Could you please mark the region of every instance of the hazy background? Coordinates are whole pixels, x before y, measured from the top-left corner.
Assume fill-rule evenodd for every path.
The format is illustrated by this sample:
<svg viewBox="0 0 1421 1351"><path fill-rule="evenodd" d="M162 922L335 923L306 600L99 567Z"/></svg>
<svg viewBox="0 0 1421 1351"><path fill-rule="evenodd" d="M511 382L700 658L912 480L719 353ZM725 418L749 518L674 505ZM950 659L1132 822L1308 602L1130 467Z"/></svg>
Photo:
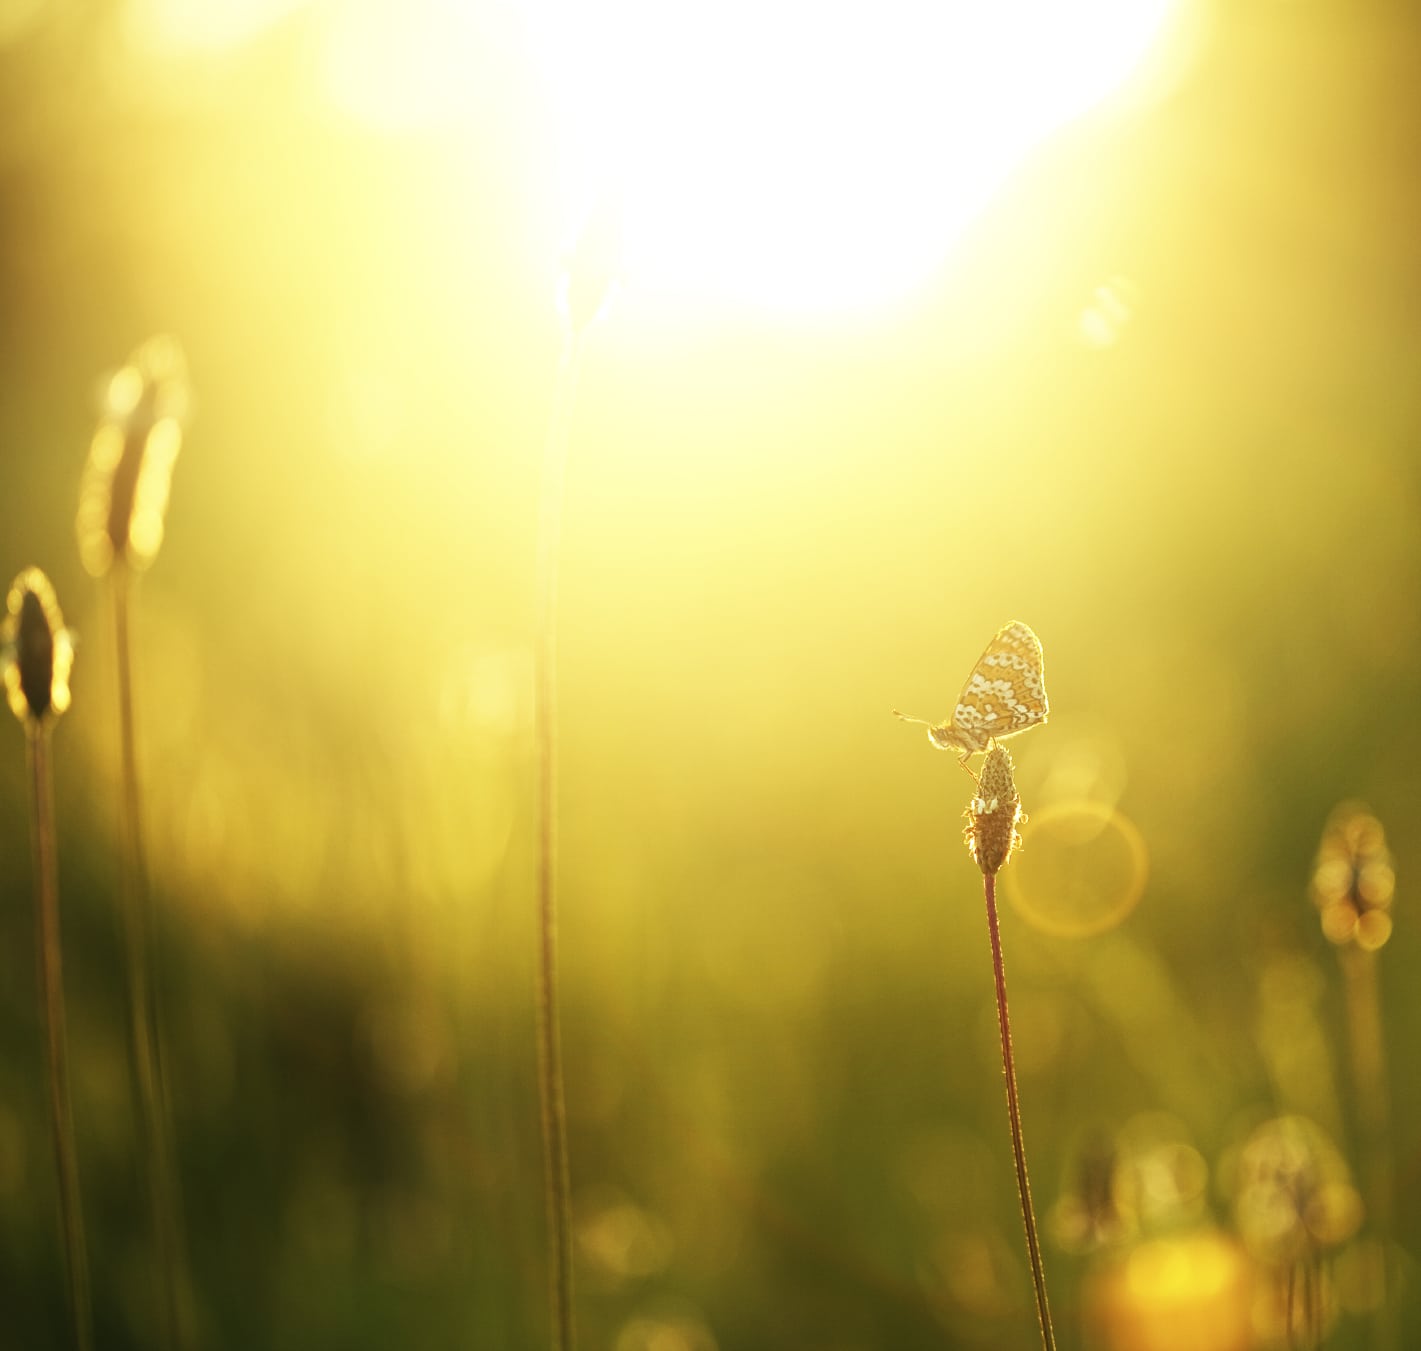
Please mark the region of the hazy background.
<svg viewBox="0 0 1421 1351"><path fill-rule="evenodd" d="M1098 111L1031 155L924 285L895 301L805 317L729 303L680 307L629 285L589 336L574 419L563 554L561 675L564 1013L583 1346L621 1351L835 1351L1027 1347L1035 1336L1004 1115L980 881L959 840L969 780L889 710L941 718L992 632L1022 618L1044 642L1052 721L1015 745L1027 813L1095 812L1108 833L1073 850L1026 849L1003 921L1030 1159L1061 1345L1219 1351L1220 1340L1149 1340L1113 1313L1083 1342L1094 1286L1136 1240L1233 1232L1230 1159L1264 1118L1297 1112L1327 1131L1364 1185L1338 966L1306 893L1321 829L1337 801L1363 797L1387 827L1400 884L1395 938L1378 957L1393 1099L1404 1346L1421 1334L1413 1258L1421 1244L1420 930L1410 920L1421 795L1421 378L1421 17L1405 2L1219 0L1168 94ZM174 1101L203 1347L532 1348L547 1344L533 1025L531 651L538 472L562 337L554 296L567 218L543 171L551 134L515 7L470 6L459 119L371 122L332 99L319 57L341 6L301 6L206 46L148 42L132 5L0 2L0 572L45 567L80 638L73 709L54 734L74 1093L101 1347L153 1346L149 1247L128 1081L118 929L112 664L101 592L79 567L72 516L103 377L152 331L181 337L194 389L163 551L138 593L139 699ZM63 1346L65 1323L37 1017L22 734L0 758L0 1297L6 1346ZM1062 1219L1095 1140L1172 1159L1152 1216L1097 1251ZM1328 1345L1374 1345L1355 1289ZM1219 1297L1186 1263L1170 1294L1181 1309Z"/></svg>

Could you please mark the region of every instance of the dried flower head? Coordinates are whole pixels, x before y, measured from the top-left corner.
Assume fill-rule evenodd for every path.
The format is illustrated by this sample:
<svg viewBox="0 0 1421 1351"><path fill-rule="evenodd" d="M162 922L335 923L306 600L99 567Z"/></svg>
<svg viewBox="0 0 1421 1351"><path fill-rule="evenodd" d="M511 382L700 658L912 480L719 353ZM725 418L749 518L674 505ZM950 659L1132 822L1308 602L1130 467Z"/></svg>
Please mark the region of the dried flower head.
<svg viewBox="0 0 1421 1351"><path fill-rule="evenodd" d="M16 717L30 728L38 728L67 710L70 700L69 680L74 652L71 634L66 630L52 585L41 570L31 567L19 574L8 593L5 618L0 628L0 648L4 654L4 680L9 704Z"/></svg>
<svg viewBox="0 0 1421 1351"><path fill-rule="evenodd" d="M1344 803L1334 811L1323 834L1312 878L1311 895L1320 912L1323 931L1329 940L1338 946L1354 943L1363 950L1374 951L1385 945L1392 932L1391 908L1395 881L1392 860L1381 823L1361 803Z"/></svg>
<svg viewBox="0 0 1421 1351"><path fill-rule="evenodd" d="M173 338L159 335L142 344L108 383L103 414L94 436L82 481L76 526L82 562L93 577L104 576L115 562L141 570L151 562L162 542L173 467L179 453L188 400L186 365L181 348Z"/></svg>
<svg viewBox="0 0 1421 1351"><path fill-rule="evenodd" d="M1007 750L993 743L988 750L978 781L977 792L966 811L968 822L965 832L969 852L984 874L994 875L1007 863L1013 850L1021 844L1016 826L1025 820L1014 784L1012 758Z"/></svg>

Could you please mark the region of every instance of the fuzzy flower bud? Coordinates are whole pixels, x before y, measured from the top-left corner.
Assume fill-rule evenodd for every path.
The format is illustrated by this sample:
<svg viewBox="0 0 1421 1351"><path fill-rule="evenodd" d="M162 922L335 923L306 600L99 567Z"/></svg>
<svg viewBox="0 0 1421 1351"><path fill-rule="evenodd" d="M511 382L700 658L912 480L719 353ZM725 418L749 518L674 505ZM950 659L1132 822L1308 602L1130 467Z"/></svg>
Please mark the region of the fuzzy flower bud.
<svg viewBox="0 0 1421 1351"><path fill-rule="evenodd" d="M1012 852L1021 842L1016 827L1025 820L1014 784L1012 759L1008 751L994 743L989 749L978 781L978 791L966 811L968 822L965 833L970 854L985 875L994 875L1007 863Z"/></svg>
<svg viewBox="0 0 1421 1351"><path fill-rule="evenodd" d="M140 346L108 383L103 416L93 438L82 481L76 527L81 557L88 573L102 577L116 561L141 570L152 561L162 542L172 471L180 449L188 399L185 361L180 346L170 337L154 337Z"/></svg>
<svg viewBox="0 0 1421 1351"><path fill-rule="evenodd" d="M3 677L9 704L16 717L30 729L37 729L66 710L70 701L69 681L74 649L50 582L39 568L28 568L17 577L7 597L5 618L0 626L0 651L4 652Z"/></svg>

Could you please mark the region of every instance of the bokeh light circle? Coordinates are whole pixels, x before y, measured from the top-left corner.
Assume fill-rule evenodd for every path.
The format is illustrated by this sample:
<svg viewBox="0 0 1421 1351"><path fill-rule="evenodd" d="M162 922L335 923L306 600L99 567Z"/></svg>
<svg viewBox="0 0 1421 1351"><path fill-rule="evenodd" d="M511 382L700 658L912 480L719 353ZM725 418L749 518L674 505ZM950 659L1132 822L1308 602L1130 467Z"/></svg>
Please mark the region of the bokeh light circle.
<svg viewBox="0 0 1421 1351"><path fill-rule="evenodd" d="M1130 820L1114 808L1098 802L1075 800L1059 803L1032 815L1022 829L1023 846L1003 874L1006 893L1015 910L1037 929L1060 937L1088 937L1115 927L1129 915L1141 897L1148 874L1148 852L1142 836Z"/></svg>

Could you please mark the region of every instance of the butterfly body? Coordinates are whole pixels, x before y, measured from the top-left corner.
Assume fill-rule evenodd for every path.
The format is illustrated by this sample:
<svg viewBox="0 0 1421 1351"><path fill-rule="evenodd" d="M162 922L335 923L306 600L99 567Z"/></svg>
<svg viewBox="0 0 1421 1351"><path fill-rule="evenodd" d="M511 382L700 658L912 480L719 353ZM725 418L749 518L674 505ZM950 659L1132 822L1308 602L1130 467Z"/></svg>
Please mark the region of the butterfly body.
<svg viewBox="0 0 1421 1351"><path fill-rule="evenodd" d="M950 750L968 755L987 749L987 741L978 735L955 726L950 722L935 726L930 725L927 730L928 739L939 749Z"/></svg>
<svg viewBox="0 0 1421 1351"><path fill-rule="evenodd" d="M993 638L971 672L949 719L941 724L927 724L927 735L934 746L959 753L964 765L971 754L986 751L994 740L1000 741L1046 721L1049 707L1044 685L1044 663L1041 644L1029 626L1016 620L1003 627Z"/></svg>

